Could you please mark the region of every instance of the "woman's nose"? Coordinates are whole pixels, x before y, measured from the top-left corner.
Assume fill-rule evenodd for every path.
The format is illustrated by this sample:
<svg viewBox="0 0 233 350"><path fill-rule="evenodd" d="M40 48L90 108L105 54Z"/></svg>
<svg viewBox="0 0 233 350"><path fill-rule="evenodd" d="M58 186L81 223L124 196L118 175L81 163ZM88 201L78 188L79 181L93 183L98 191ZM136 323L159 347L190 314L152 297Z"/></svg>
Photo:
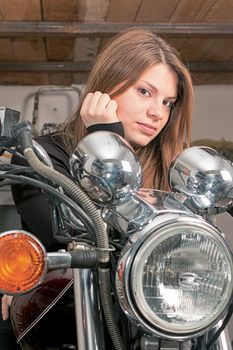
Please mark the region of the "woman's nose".
<svg viewBox="0 0 233 350"><path fill-rule="evenodd" d="M152 118L153 119L158 120L163 118L163 105L161 104L162 105L156 104L151 105L148 109L147 112L148 117Z"/></svg>

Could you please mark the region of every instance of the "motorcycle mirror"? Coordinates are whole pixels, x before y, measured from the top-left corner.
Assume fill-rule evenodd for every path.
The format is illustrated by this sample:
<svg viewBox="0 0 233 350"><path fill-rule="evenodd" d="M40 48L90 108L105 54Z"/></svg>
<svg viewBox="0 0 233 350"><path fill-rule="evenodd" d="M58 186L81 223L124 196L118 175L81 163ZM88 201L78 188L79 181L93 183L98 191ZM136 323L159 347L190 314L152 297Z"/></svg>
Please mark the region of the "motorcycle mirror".
<svg viewBox="0 0 233 350"><path fill-rule="evenodd" d="M180 193L190 198L194 207L202 210L210 208L222 208L222 210L226 210L233 203L233 166L231 162L212 148L204 146L196 146L185 149L174 161L169 170L169 181L172 191Z"/></svg>

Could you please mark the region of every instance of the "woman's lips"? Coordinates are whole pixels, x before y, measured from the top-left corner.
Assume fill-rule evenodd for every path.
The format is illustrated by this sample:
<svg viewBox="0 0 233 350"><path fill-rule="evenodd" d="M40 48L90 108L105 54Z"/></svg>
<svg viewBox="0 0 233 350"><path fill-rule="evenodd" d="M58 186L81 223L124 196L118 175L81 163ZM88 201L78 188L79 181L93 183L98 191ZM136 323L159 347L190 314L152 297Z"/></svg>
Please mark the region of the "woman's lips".
<svg viewBox="0 0 233 350"><path fill-rule="evenodd" d="M151 136L154 134L155 134L155 133L157 129L154 127L148 124L144 123L136 123L138 124L140 128L143 133L148 135Z"/></svg>

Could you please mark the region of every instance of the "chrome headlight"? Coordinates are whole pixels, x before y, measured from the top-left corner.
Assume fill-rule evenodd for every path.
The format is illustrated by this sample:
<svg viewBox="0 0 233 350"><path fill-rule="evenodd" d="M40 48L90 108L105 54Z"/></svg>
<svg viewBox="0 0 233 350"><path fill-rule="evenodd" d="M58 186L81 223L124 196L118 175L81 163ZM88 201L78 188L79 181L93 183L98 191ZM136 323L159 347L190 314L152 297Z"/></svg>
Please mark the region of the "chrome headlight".
<svg viewBox="0 0 233 350"><path fill-rule="evenodd" d="M148 330L168 338L185 339L203 333L209 326L218 322L226 310L230 302L233 288L232 273L232 253L226 242L215 228L198 218L182 216L178 219L171 219L171 214L162 214L163 218L159 225L155 226L156 220L161 220L159 217L155 218L148 232L138 238L123 255L119 262L117 274L117 290L120 301L124 310L140 324Z"/></svg>
<svg viewBox="0 0 233 350"><path fill-rule="evenodd" d="M124 139L118 135L107 131L98 131L86 136L80 141L70 158L70 167L73 177L78 181L80 185L88 194L91 199L97 203L106 205L114 202L127 200L131 196L133 192L137 192L141 186L142 178L142 170L136 155Z"/></svg>
<svg viewBox="0 0 233 350"><path fill-rule="evenodd" d="M213 207L220 208L223 210L227 210L227 205L231 204L233 200L233 167L232 163L221 155L215 150L209 147L201 146L195 146L186 149L180 154L172 164L169 171L169 180L171 189L176 192L177 191L189 197L193 207L200 209L205 209Z"/></svg>

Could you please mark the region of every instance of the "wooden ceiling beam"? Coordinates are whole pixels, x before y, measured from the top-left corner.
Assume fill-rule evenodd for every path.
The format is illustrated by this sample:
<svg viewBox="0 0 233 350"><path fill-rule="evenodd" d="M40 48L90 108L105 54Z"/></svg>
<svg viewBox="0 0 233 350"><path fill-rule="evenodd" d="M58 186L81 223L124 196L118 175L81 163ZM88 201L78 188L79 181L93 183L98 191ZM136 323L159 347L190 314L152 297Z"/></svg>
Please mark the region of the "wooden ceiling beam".
<svg viewBox="0 0 233 350"><path fill-rule="evenodd" d="M43 73L41 72L52 73L54 72L59 73L63 73L67 72L71 73L82 72L87 72L91 69L92 65L90 62L54 62L56 61L50 62L41 62L29 61L19 62L13 61L15 62L0 62L0 71L3 72L34 72ZM188 69L192 72L233 72L233 62L194 62L188 64Z"/></svg>
<svg viewBox="0 0 233 350"><path fill-rule="evenodd" d="M233 72L233 62L193 62L187 65L188 69L192 72L208 72L212 73L223 72Z"/></svg>
<svg viewBox="0 0 233 350"><path fill-rule="evenodd" d="M73 73L78 72L86 72L90 71L92 65L88 62L70 62L66 61L66 62L44 61L45 62L40 61L34 62L36 61L32 61L16 62L18 61L10 62L1 62L0 60L0 71L4 72L43 72L52 73L56 72L59 73L69 72Z"/></svg>
<svg viewBox="0 0 233 350"><path fill-rule="evenodd" d="M140 28L149 29L156 32L170 36L183 36L187 37L196 36L207 36L211 35L217 37L227 37L233 35L233 23L192 23L150 22L87 22L63 22L58 21L54 22L44 21L0 21L0 37L54 37L52 36L61 37L73 37L82 36L97 37L99 36L104 37L108 37L113 35L124 29L135 27Z"/></svg>

